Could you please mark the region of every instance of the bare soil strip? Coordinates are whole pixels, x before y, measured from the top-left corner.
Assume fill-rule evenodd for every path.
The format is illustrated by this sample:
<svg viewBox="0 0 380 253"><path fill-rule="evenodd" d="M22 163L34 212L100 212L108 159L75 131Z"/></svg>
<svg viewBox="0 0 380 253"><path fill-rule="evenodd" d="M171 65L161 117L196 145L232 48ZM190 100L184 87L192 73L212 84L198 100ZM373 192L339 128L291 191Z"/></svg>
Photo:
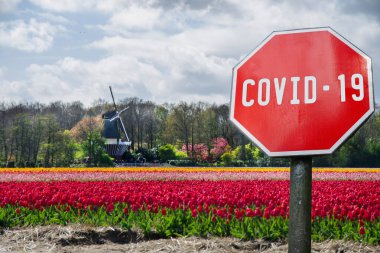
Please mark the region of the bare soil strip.
<svg viewBox="0 0 380 253"><path fill-rule="evenodd" d="M178 253L199 252L216 252L220 253L235 252L266 252L270 253L279 252L287 252L287 245L285 241L271 242L261 240L249 241L244 241L234 238L221 238L217 237L203 238L189 237L165 239L154 236L150 238L145 238L139 231L126 231L110 227L91 227L80 225L73 225L69 226L43 226L0 230L0 253L11 252L51 252L58 253L81 252L87 253L114 252L174 252ZM340 241L327 241L319 243L312 243L312 252L357 253L380 252L380 246L370 246L352 242Z"/></svg>

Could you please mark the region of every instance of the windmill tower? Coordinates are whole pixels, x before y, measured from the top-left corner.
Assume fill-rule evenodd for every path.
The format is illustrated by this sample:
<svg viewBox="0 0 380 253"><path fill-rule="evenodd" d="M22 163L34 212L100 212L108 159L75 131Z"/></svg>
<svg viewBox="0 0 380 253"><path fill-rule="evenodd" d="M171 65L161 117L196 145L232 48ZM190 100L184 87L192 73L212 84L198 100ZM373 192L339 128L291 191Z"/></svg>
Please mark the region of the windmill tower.
<svg viewBox="0 0 380 253"><path fill-rule="evenodd" d="M121 118L120 119L120 114L129 108L128 107L123 109L119 112L115 101L111 86L109 86L110 91L112 98L114 107L114 111L108 111L102 115L103 121L103 131L102 136L106 139L105 146L106 152L112 157L116 158L121 157L131 144L131 142L128 137L125 127Z"/></svg>

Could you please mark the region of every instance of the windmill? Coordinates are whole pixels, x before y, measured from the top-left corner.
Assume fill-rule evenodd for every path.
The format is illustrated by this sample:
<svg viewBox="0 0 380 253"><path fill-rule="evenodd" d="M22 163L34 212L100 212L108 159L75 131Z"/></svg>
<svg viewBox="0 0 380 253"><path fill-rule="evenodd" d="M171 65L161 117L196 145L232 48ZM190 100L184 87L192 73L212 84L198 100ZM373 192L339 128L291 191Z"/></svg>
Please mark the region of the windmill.
<svg viewBox="0 0 380 253"><path fill-rule="evenodd" d="M115 101L111 86L109 86L110 91L112 98L114 107L114 111L108 111L102 115L103 121L103 131L102 136L106 139L105 146L106 151L111 157L120 158L128 148L132 144L128 137L126 130L120 115L122 113L128 109L128 107L123 109L119 111L115 102ZM119 133L122 132L123 136Z"/></svg>

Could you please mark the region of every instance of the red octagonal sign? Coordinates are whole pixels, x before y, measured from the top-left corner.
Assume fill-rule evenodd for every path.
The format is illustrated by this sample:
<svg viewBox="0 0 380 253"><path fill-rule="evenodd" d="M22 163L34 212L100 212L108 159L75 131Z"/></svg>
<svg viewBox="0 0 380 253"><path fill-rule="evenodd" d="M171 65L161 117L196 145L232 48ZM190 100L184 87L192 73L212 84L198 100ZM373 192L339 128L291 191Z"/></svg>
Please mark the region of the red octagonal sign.
<svg viewBox="0 0 380 253"><path fill-rule="evenodd" d="M287 156L329 154L333 152L357 129L367 120L374 110L373 90L371 66L371 59L359 49L330 28L317 28L278 32L274 32L268 37L250 54L233 69L230 120L269 156Z"/></svg>

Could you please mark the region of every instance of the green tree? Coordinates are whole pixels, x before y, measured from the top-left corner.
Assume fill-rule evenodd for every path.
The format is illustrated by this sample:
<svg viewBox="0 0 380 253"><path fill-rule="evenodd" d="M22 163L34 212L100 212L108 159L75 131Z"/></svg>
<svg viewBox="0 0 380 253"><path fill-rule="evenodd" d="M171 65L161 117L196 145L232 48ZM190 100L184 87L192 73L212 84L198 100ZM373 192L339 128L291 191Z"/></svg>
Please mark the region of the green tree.
<svg viewBox="0 0 380 253"><path fill-rule="evenodd" d="M60 166L68 166L73 163L74 163L75 157L76 152L80 149L80 146L75 140L68 129L62 132L62 143L60 151L59 162Z"/></svg>
<svg viewBox="0 0 380 253"><path fill-rule="evenodd" d="M172 112L169 116L168 121L170 125L173 125L169 128L173 130L171 134L173 134L178 137L178 139L182 141L185 144L187 155L189 155L189 151L190 139L192 136L193 124L192 105L184 102L180 102L178 105L173 108Z"/></svg>
<svg viewBox="0 0 380 253"><path fill-rule="evenodd" d="M157 135L157 140L158 144L172 143L172 139L171 139L173 135L169 134L166 137L165 132L165 131L167 127L167 121L169 113L168 105L157 105L155 109L155 116L157 123L156 133Z"/></svg>
<svg viewBox="0 0 380 253"><path fill-rule="evenodd" d="M60 130L59 124L55 116L53 115L49 115L44 118L45 127L45 134L46 138L43 144L42 145L44 166L48 167L52 165L55 166L59 156L59 150L62 143L62 133Z"/></svg>
<svg viewBox="0 0 380 253"><path fill-rule="evenodd" d="M89 159L89 165L92 166L109 166L113 165L113 161L111 157L107 154L104 148L105 143L105 139L103 138L102 137L100 131L92 131L87 134L87 136L86 140L81 143L81 145L84 155L88 157Z"/></svg>

